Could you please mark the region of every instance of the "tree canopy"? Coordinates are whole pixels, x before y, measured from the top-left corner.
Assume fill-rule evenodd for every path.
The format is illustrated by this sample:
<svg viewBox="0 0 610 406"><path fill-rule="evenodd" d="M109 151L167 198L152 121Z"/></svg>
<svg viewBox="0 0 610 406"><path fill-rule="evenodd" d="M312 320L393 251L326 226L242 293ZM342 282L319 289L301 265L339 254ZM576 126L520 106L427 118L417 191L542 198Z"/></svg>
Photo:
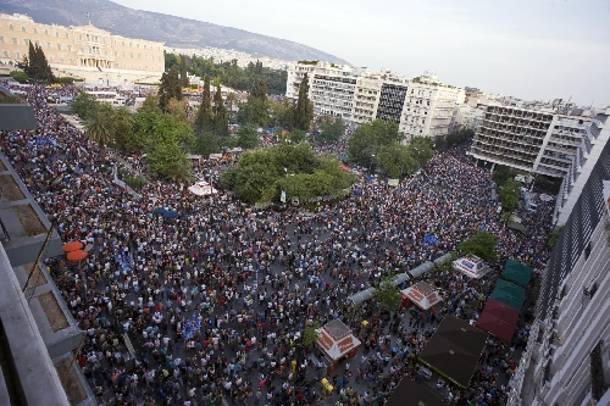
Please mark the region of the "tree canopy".
<svg viewBox="0 0 610 406"><path fill-rule="evenodd" d="M19 65L30 79L48 83L53 82L55 79L45 54L41 46L37 44L34 45L30 40L28 50L28 56L24 58L23 62Z"/></svg>
<svg viewBox="0 0 610 406"><path fill-rule="evenodd" d="M379 119L369 123L361 125L354 133L349 141L348 154L350 160L366 167L379 169L381 173L392 178L401 178L409 175L419 168L424 166L431 158L433 154L432 144L429 138L416 137L406 146L399 143L400 138L397 125L392 122Z"/></svg>
<svg viewBox="0 0 610 406"><path fill-rule="evenodd" d="M342 118L340 117L325 116L321 118L319 127L320 131L316 138L316 142L323 144L329 144L337 142L343 135L345 131L345 124Z"/></svg>
<svg viewBox="0 0 610 406"><path fill-rule="evenodd" d="M477 256L486 261L494 261L497 257L496 249L497 239L494 235L488 232L478 232L468 239L462 242L458 246L458 250L463 254L472 254Z"/></svg>
<svg viewBox="0 0 610 406"><path fill-rule="evenodd" d="M295 198L302 202L318 197L337 197L353 183L353 176L342 169L338 161L330 158L320 158L316 156L311 148L305 144L291 145L285 144L268 149L251 151L244 154L235 166L223 173L221 179L223 185L234 192L238 198L248 203L263 202L278 202L281 196L281 191L285 192L286 199L290 200Z"/></svg>
<svg viewBox="0 0 610 406"><path fill-rule="evenodd" d="M283 70L278 70L264 67L261 62L250 63L244 68L239 67L236 59L229 62L217 62L212 58L208 58L196 56L177 55L170 53L165 53L165 60L166 72L175 66L179 66L179 71L184 70L199 77L211 77L214 83L222 83L237 90L249 91L253 83L257 81L263 81L270 94L279 95L285 94L286 90L287 73Z"/></svg>
<svg viewBox="0 0 610 406"><path fill-rule="evenodd" d="M179 70L177 66L175 66L167 72L163 73L159 90L159 106L163 112L168 112L169 100L173 99L182 100L182 83L179 76Z"/></svg>
<svg viewBox="0 0 610 406"><path fill-rule="evenodd" d="M293 127L304 131L308 131L313 117L313 105L309 98L309 81L308 76L306 73L300 84L298 98L294 113Z"/></svg>
<svg viewBox="0 0 610 406"><path fill-rule="evenodd" d="M401 300L401 295L399 290L394 284L391 278L389 277L384 279L375 290L374 294L379 303L383 309L389 312L394 312L398 310L400 306Z"/></svg>

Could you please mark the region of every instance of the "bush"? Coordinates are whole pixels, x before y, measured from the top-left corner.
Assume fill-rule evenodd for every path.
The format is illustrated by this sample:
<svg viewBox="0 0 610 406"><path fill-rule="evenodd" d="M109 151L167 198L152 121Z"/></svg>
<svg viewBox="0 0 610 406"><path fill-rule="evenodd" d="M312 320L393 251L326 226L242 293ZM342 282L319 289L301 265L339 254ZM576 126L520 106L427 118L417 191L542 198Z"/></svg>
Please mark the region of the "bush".
<svg viewBox="0 0 610 406"><path fill-rule="evenodd" d="M78 79L71 77L56 77L54 81L54 83L65 85L71 85L76 81L78 81Z"/></svg>
<svg viewBox="0 0 610 406"><path fill-rule="evenodd" d="M28 76L25 72L16 70L17 71L11 71L9 74L10 77L16 81L22 84L26 83L30 80Z"/></svg>

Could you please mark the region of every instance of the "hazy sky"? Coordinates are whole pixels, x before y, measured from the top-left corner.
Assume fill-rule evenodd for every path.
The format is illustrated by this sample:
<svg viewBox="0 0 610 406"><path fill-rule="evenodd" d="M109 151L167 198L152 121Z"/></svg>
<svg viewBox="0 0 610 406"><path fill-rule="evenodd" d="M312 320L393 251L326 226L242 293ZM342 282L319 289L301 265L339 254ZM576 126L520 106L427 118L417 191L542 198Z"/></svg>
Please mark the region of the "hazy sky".
<svg viewBox="0 0 610 406"><path fill-rule="evenodd" d="M291 40L317 48L347 60L354 65L390 69L406 75L414 75L427 71L435 73L444 81L456 85L478 87L486 91L508 94L527 99L570 98L581 104L610 105L610 0L265 0L222 0L213 2L197 0L113 0L130 7L191 18Z"/></svg>

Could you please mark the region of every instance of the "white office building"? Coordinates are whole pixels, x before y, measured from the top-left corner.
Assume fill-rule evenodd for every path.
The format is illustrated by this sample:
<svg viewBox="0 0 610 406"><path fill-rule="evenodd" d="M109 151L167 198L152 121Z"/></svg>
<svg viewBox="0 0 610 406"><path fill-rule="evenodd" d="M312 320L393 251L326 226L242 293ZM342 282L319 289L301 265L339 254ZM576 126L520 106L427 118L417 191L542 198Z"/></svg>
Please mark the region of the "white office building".
<svg viewBox="0 0 610 406"><path fill-rule="evenodd" d="M399 127L399 131L404 134L407 141L417 136L430 137L440 137L448 135L455 109L465 101L465 93L463 89L441 83L433 76L424 75L413 79L409 83L409 88L405 100Z"/></svg>
<svg viewBox="0 0 610 406"><path fill-rule="evenodd" d="M358 80L363 72L345 65L337 65L324 62L320 62L316 66L315 70L309 76L309 95L314 107L314 114L317 116L331 116L342 117L345 121L349 123L353 122L353 115L356 96L356 84Z"/></svg>
<svg viewBox="0 0 610 406"><path fill-rule="evenodd" d="M311 86L311 78L314 71L318 63L317 61L303 61L298 63L289 65L287 71L287 76L286 97L294 100L298 99L299 89L301 83L306 74L308 75Z"/></svg>

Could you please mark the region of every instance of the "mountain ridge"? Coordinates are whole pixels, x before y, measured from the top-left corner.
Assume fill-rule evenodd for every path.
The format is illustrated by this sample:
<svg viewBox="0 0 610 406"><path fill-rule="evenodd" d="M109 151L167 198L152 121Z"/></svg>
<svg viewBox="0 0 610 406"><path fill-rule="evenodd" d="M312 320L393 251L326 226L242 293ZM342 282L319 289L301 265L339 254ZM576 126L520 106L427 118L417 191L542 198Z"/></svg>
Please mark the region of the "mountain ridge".
<svg viewBox="0 0 610 406"><path fill-rule="evenodd" d="M90 20L97 27L119 35L163 42L168 46L183 48L199 48L210 47L235 50L258 56L265 56L290 61L305 59L325 60L331 62L344 64L348 62L329 53L292 41L250 32L245 30L193 19L174 16L157 12L139 10L123 6L108 0L0 0L0 12L25 14L40 23L66 25L85 25Z"/></svg>

